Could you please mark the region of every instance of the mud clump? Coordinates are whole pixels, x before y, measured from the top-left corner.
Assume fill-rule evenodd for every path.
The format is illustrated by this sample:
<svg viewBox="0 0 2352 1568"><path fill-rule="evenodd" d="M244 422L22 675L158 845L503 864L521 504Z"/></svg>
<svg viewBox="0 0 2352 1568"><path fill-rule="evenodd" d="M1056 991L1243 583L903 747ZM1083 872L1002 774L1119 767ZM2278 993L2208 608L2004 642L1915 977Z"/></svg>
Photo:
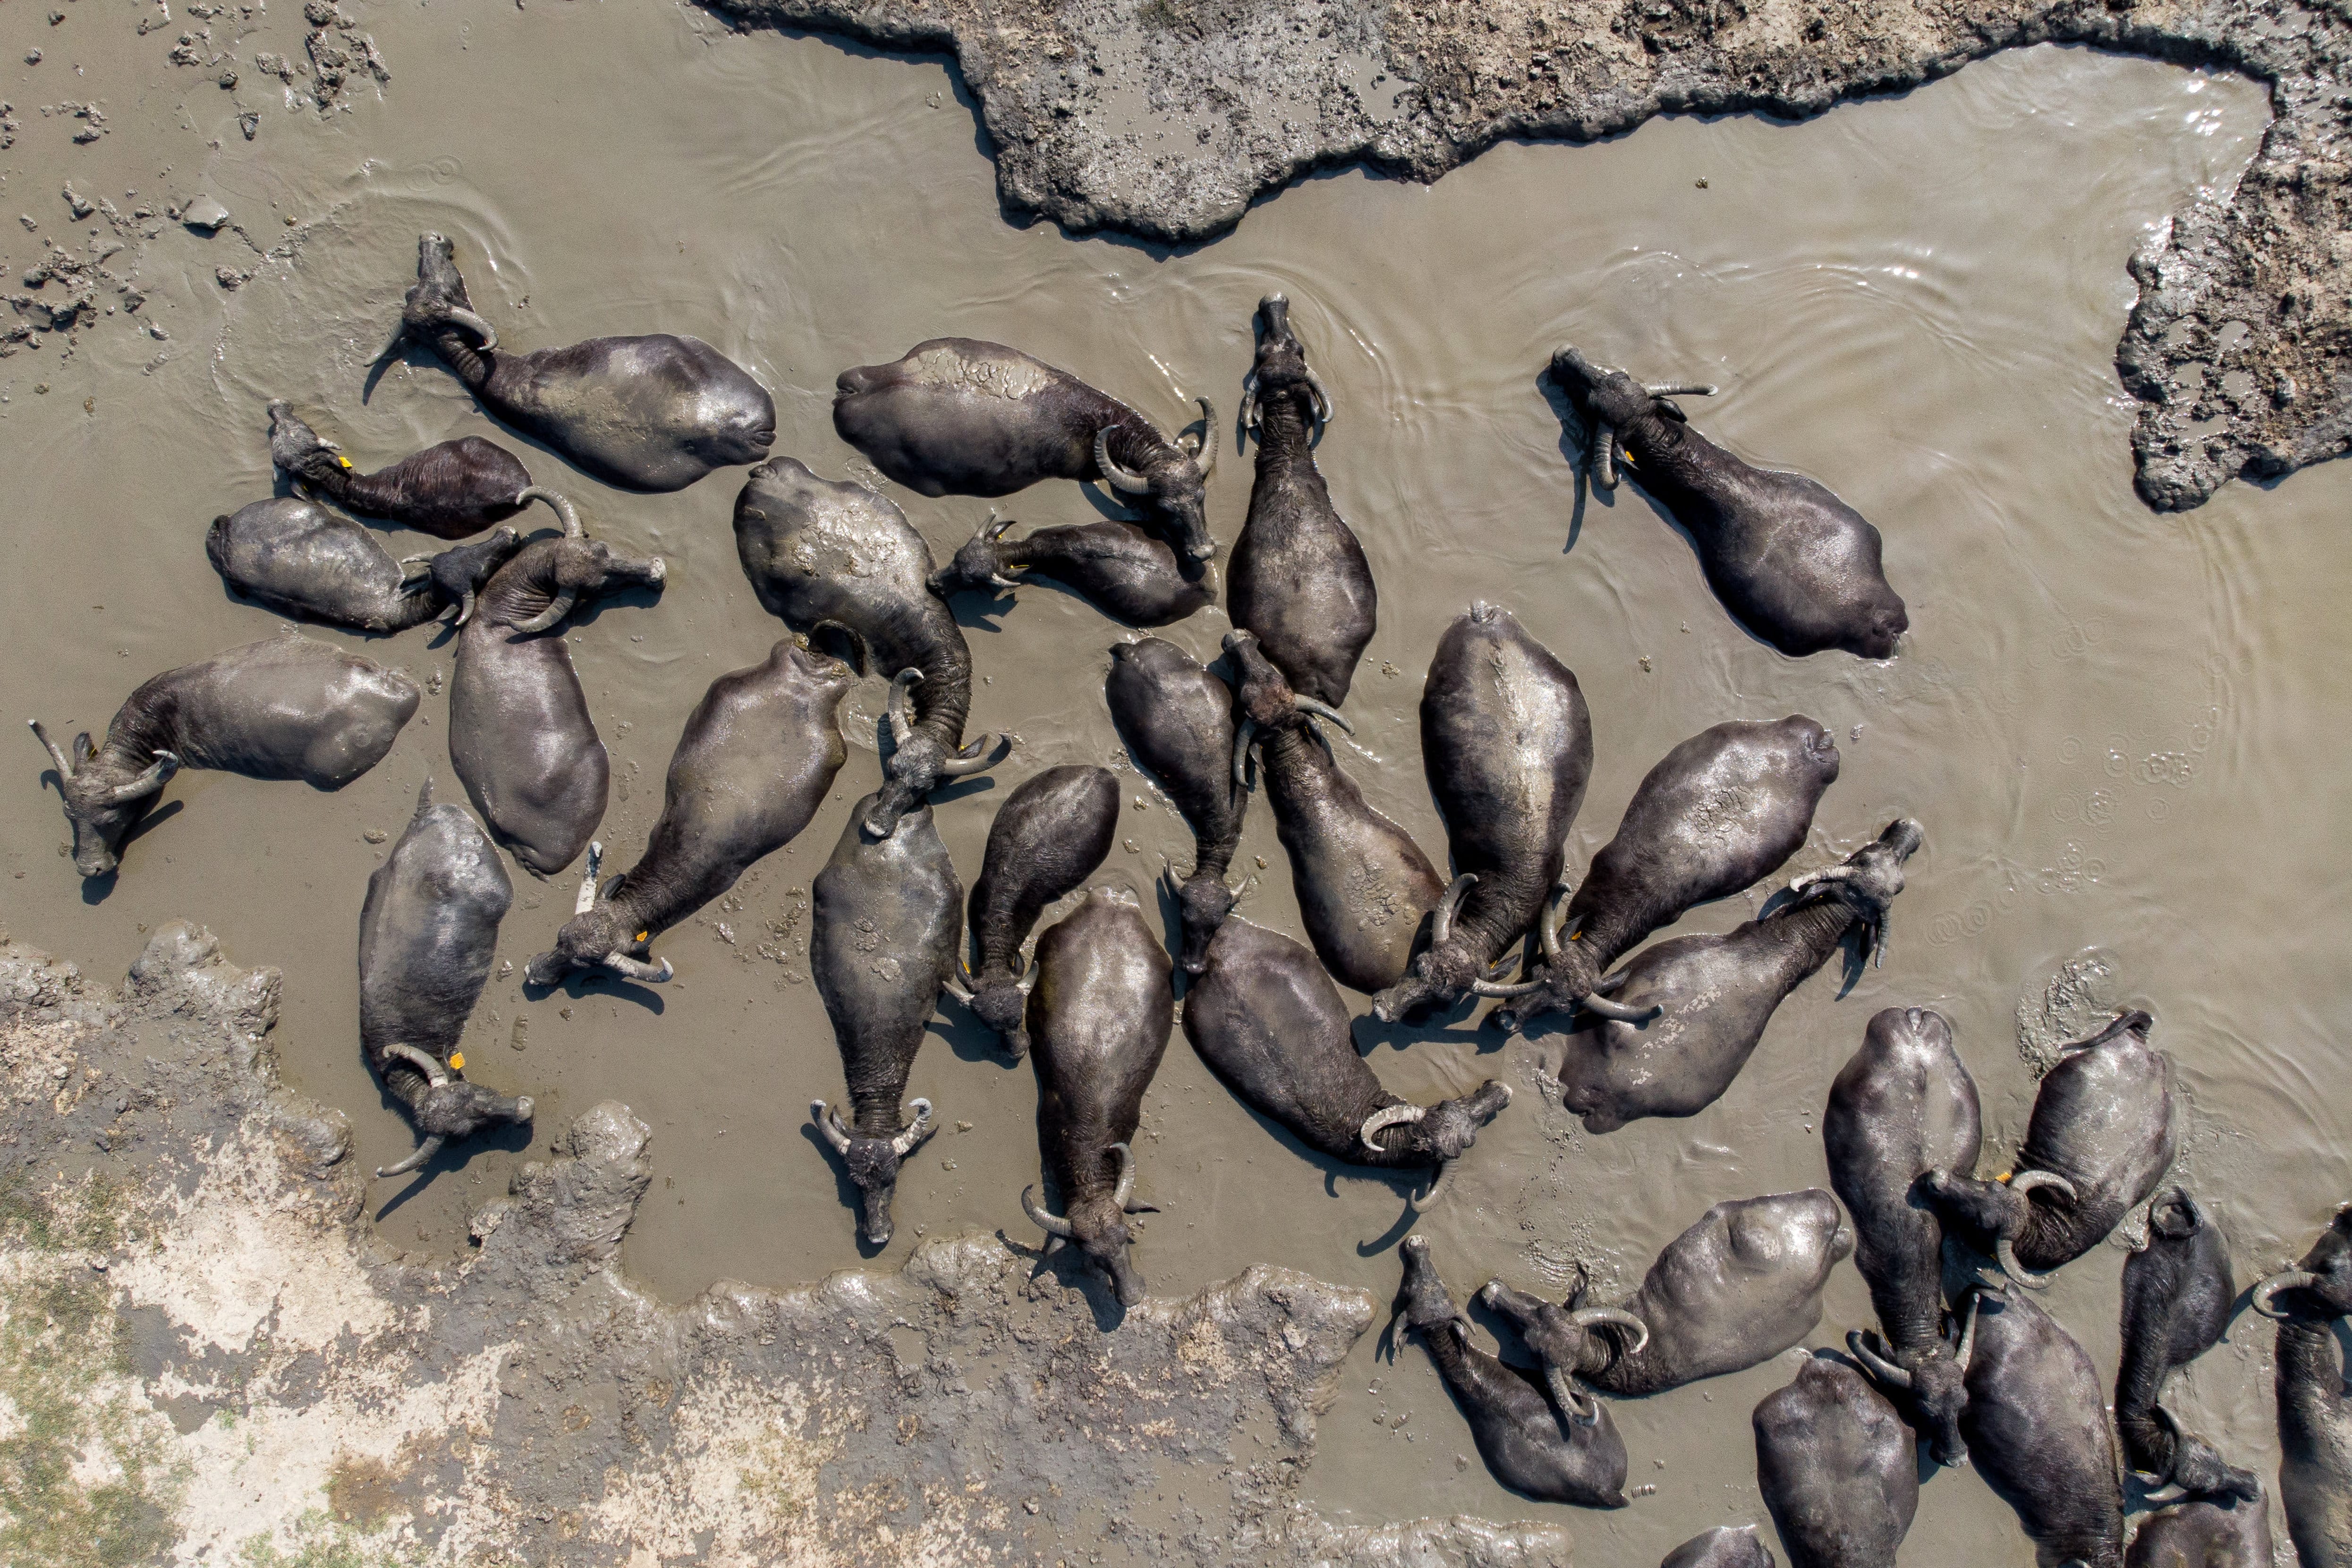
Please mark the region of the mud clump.
<svg viewBox="0 0 2352 1568"><path fill-rule="evenodd" d="M828 29L887 48L953 54L992 139L1003 203L1081 231L1108 227L1170 243L1201 240L1232 229L1253 199L1321 167L1360 161L1392 176L1430 182L1507 137L1591 141L1668 112L1813 117L1843 99L1911 89L2004 48L2060 42L2244 73L2269 87L2275 120L2237 190L2210 194L2176 216L2129 265L2141 292L2116 351L2121 382L2140 405L2134 440L2139 495L2160 511L2196 507L2233 476L2274 477L2352 449L2352 402L2341 387L2351 289L2336 236L2352 226L2352 29L2330 10L2284 0L2001 0L1969 6L1931 0L1870 0L1833 10L1769 7L1741 0L1498 0L1494 4L1201 0L1100 0L1076 7L1027 0L982 6L965 0L703 0L741 24Z"/></svg>
<svg viewBox="0 0 2352 1568"><path fill-rule="evenodd" d="M681 1307L663 1303L620 1270L618 1249L656 1166L649 1129L616 1102L592 1107L473 1218L474 1253L457 1265L422 1265L374 1236L345 1118L284 1088L268 1037L278 1013L278 973L231 966L207 931L179 922L161 926L118 990L0 936L0 1325L11 1342L0 1384L25 1421L12 1440L37 1485L0 1503L0 1552L16 1561L127 1560L219 1550L221 1561L334 1561L606 1563L617 1552L720 1560L1015 1561L1104 1531L1171 1563L1532 1564L1567 1560L1571 1542L1559 1527L1453 1519L1358 1529L1325 1519L1295 1495L1341 1362L1375 1317L1370 1295L1265 1265L1186 1298L1122 1309L1083 1268L1042 1273L997 1236L932 1239L897 1273L853 1271L783 1292L724 1281Z"/></svg>

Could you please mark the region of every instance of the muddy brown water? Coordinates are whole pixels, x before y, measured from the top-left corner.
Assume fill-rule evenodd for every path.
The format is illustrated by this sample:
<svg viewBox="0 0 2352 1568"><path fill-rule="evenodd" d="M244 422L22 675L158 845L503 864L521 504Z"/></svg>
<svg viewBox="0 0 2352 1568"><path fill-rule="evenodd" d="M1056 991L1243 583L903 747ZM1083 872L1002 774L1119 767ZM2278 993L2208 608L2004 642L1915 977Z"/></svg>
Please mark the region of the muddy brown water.
<svg viewBox="0 0 2352 1568"><path fill-rule="evenodd" d="M1556 1294L1581 1259L1606 1290L1629 1289L1657 1249L1717 1200L1825 1183L1817 1120L1829 1082L1880 1006L1927 1003L1949 1015L1987 1102L1990 1171L2021 1138L2033 1088L2018 1034L2059 965L2091 950L2095 1000L2147 1002L2192 1105L2184 1172L2229 1231L2242 1280L2299 1248L2352 1186L2345 771L2352 680L2338 654L2352 468L2335 464L2171 517L2136 502L2112 347L2134 293L2126 258L2200 186L2228 187L2267 124L2252 84L2076 51L2036 48L1808 123L1670 120L1595 147L1504 146L1430 189L1339 172L1260 204L1231 237L1180 254L1004 221L966 98L945 66L780 35L730 37L691 10L612 6L365 11L395 76L385 99L322 123L275 111L249 145L218 100L92 56L86 92L118 89L110 136L68 168L86 190L220 198L264 245L296 218L297 253L226 295L211 273L242 242L166 229L141 265L169 350L102 322L66 362L51 349L0 363L0 484L12 547L0 596L11 722L98 729L137 681L280 624L226 595L201 550L208 519L270 491L263 404L282 395L365 466L463 433L494 435L579 502L594 532L668 559L667 592L606 605L569 633L617 776L602 836L621 866L643 845L679 725L711 677L758 660L781 632L743 582L728 526L737 472L665 497L616 493L487 422L451 375L413 354L361 396L426 227L452 235L477 303L517 347L656 329L706 337L775 390L782 454L877 483L829 426L834 374L944 332L1015 342L1174 422L1203 392L1224 416L1210 517L1228 545L1244 516L1252 454L1231 433L1257 298L1278 287L1339 408L1319 459L1382 590L1342 760L1375 804L1443 854L1418 757L1415 703L1436 634L1475 598L1506 603L1580 676L1598 755L1570 863L1605 841L1635 781L1675 741L1717 720L1807 712L1832 728L1845 760L1793 871L1830 862L1901 812L1927 824L1883 970L1808 982L1726 1097L1700 1116L1591 1137L1541 1092L1557 1035L1506 1042L1472 1020L1358 1035L1388 1085L1421 1099L1500 1077L1520 1092L1423 1225L1458 1297L1496 1273ZM862 1262L844 1188L808 1128L808 1100L839 1094L838 1060L806 966L807 886L876 769L879 680L844 708L852 758L811 829L660 947L678 978L656 994L595 985L534 999L494 981L466 1037L470 1074L540 1097L536 1132L375 1193L381 1228L399 1246L457 1254L469 1211L589 1104L618 1097L653 1125L658 1176L626 1244L628 1264L675 1299L727 1277L781 1286ZM383 766L339 794L188 772L110 888L81 885L37 748L19 739L0 807L0 909L11 932L112 977L163 918L201 918L236 960L284 969L279 1053L296 1086L348 1112L371 1166L411 1145L356 1052L354 934L365 882L428 773L456 794L436 695ZM1582 505L1538 370L1562 339L1646 377L1722 382L1693 415L1735 450L1819 476L1878 524L1913 625L1895 661L1787 660L1737 629L1706 591L1692 552L1633 486ZM1748 1412L1790 1362L1614 1408L1644 1493L1616 1515L1532 1504L1493 1483L1418 1346L1388 1362L1367 1334L1324 1421L1307 1494L1364 1522L1433 1512L1563 1519L1592 1563L1646 1563L1710 1523L1759 1519ZM1391 1293L1405 1186L1310 1160L1239 1106L1178 1041L1147 1102L1139 1267L1156 1292L1185 1291L1262 1260ZM1016 758L939 805L940 825L968 883L1001 794L1037 767L1082 760L1124 768L1122 839L1100 877L1142 893L1190 835L1123 757L1099 695L1117 625L1044 585L996 615L961 606L978 667L973 723L1020 736ZM922 1235L990 1228L1034 1242L1016 1197L1036 1176L1033 1082L950 1008L913 1074L947 1126L901 1178L890 1265ZM2171 1401L2236 1461L2275 1473L2266 1333L2247 1317ZM1964 1469L1927 1485L1906 1563L2031 1561L2010 1512ZM2121 1250L2108 1246L2066 1271L2048 1300L2112 1377ZM1261 803L1243 846L1246 918L1297 932L1286 863ZM8 206L79 242L55 191L63 129L29 130ZM520 963L548 945L576 885L520 872L500 955ZM944 559L987 510L887 487ZM446 683L452 649L428 632L374 641L309 631ZM1024 524L1085 520L1089 496L1055 484L1004 504ZM1869 1321L1862 1281L1838 1270L1816 1344ZM1695 913L1680 930L1721 930L1749 915L1774 884ZM1164 633L1210 658L1228 622L1213 610ZM38 243L12 222L0 259L21 271Z"/></svg>

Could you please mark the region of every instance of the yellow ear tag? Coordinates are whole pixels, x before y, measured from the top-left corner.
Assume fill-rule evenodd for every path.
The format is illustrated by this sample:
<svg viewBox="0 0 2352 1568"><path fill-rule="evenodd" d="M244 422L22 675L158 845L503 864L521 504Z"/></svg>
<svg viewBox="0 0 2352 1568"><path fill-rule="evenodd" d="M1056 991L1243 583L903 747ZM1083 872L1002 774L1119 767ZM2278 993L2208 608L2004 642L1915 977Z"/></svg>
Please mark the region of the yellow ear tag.
<svg viewBox="0 0 2352 1568"><path fill-rule="evenodd" d="M448 1063L451 1068L462 1071L465 1063L462 1052L453 1052L448 1060Z"/></svg>
<svg viewBox="0 0 2352 1568"><path fill-rule="evenodd" d="M1998 1182L2005 1184L2011 1181L2013 1173L2005 1171L2001 1173L1995 1178Z"/></svg>
<svg viewBox="0 0 2352 1568"><path fill-rule="evenodd" d="M340 465L346 470L352 468L352 465L348 458L338 455L337 459Z"/></svg>
<svg viewBox="0 0 2352 1568"><path fill-rule="evenodd" d="M641 943L646 941L649 936L649 930L642 930L635 935L635 940Z"/></svg>

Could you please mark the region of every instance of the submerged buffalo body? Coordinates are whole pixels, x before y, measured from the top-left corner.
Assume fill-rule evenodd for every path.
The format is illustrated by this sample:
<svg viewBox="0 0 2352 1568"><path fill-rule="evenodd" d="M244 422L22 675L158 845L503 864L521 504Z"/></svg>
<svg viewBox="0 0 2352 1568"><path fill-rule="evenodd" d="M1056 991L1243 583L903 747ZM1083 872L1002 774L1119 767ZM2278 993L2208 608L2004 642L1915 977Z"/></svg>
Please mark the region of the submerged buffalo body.
<svg viewBox="0 0 2352 1568"><path fill-rule="evenodd" d="M1922 1189L1940 1209L1946 1224L1974 1248L1995 1253L2008 1277L2032 1289L2047 1284L2046 1273L2083 1255L2105 1239L2126 1215L2147 1197L2173 1160L2182 1130L2168 1058L2148 1047L2149 1014L2132 1009L2087 1039L2071 1043L2040 1083L2026 1137L2008 1182L1984 1182L1960 1171L1931 1171Z"/></svg>
<svg viewBox="0 0 2352 1568"><path fill-rule="evenodd" d="M575 510L562 497L538 491L564 518L563 537L535 540L500 569L480 592L476 612L459 634L450 691L449 756L478 812L528 868L545 876L571 863L586 847L606 807L610 766L559 626L580 602L638 587L657 587L667 579L664 560L623 557L586 535Z"/></svg>
<svg viewBox="0 0 2352 1568"><path fill-rule="evenodd" d="M1753 1413L1759 1486L1794 1568L1889 1568L1917 1510L1919 1490L1914 1435L1892 1406L1859 1374L1834 1361L1817 1356L1804 1361L1793 1383L1759 1401Z"/></svg>
<svg viewBox="0 0 2352 1568"><path fill-rule="evenodd" d="M2281 1450L2280 1489L2290 1533L2303 1568L2352 1568L2352 1402L2337 1343L2341 1321L2352 1313L2352 1205L2347 1205L2294 1269L2267 1278L2253 1289L2252 1305L2277 1322L2274 1383Z"/></svg>
<svg viewBox="0 0 2352 1568"><path fill-rule="evenodd" d="M1042 1207L1033 1190L1023 1193L1024 1209L1048 1235L1047 1250L1066 1243L1078 1249L1108 1277L1123 1306L1140 1301L1144 1286L1129 1258L1133 1237L1126 1217L1152 1209L1134 1196L1137 1164L1133 1150L1143 1099L1164 1054L1174 1022L1172 971L1163 947L1143 922L1131 894L1097 888L1076 913L1053 926L1037 944L1036 985L1028 998L1028 1031L1039 1092L1037 1129L1042 1164L1062 1202L1059 1216Z"/></svg>
<svg viewBox="0 0 2352 1568"><path fill-rule="evenodd" d="M1134 626L1157 628L1185 618L1215 601L1213 574L1186 575L1173 549L1160 537L1137 525L1118 519L1036 529L1016 541L1003 538L1015 521L992 517L929 582L933 592L945 599L963 591L1016 590L1032 579L1059 581L1108 617Z"/></svg>
<svg viewBox="0 0 2352 1568"><path fill-rule="evenodd" d="M397 563L370 530L307 501L290 497L260 501L215 517L206 536L206 557L231 590L282 613L367 632L390 633L424 623L453 602L461 606L461 621L469 620L478 591L523 545L512 528L500 528L489 538Z"/></svg>
<svg viewBox="0 0 2352 1568"><path fill-rule="evenodd" d="M1658 1568L1776 1568L1775 1558L1760 1538L1756 1525L1717 1526L1681 1544L1663 1559Z"/></svg>
<svg viewBox="0 0 2352 1568"><path fill-rule="evenodd" d="M1159 781L1195 836L1194 867L1176 890L1181 930L1180 963L1190 976L1202 972L1209 946L1236 898L1224 879L1243 831L1249 795L1232 775L1236 737L1233 691L1183 650L1162 639L1147 638L1114 645L1105 695L1115 727L1140 767Z"/></svg>
<svg viewBox="0 0 2352 1568"><path fill-rule="evenodd" d="M1646 1116L1692 1116L1719 1098L1750 1058L1780 1002L1837 952L1849 935L1883 951L1889 905L1904 886L1904 864L1924 839L1917 823L1900 819L1841 865L1795 880L1787 903L1729 933L1674 938L1648 947L1594 989L1643 1022L1596 1016L1569 1037L1559 1071L1565 1107L1582 1115L1588 1130L1603 1134Z"/></svg>
<svg viewBox="0 0 2352 1568"><path fill-rule="evenodd" d="M1376 630L1378 595L1361 543L1339 515L1313 456L1313 434L1331 414L1329 401L1289 325L1287 299L1278 293L1260 302L1261 331L1244 422L1256 432L1259 444L1248 518L1233 549L1227 601L1234 625L1250 632L1296 692L1335 707L1345 702L1360 655Z"/></svg>
<svg viewBox="0 0 2352 1568"><path fill-rule="evenodd" d="M2261 1493L2252 1473L2229 1466L2211 1444L2182 1428L2159 1401L2167 1378L2218 1343L2234 1312L2236 1293L2225 1238L2186 1190L2176 1186L2160 1193L2150 1206L2148 1241L2126 1262L2122 1282L2121 1356L2114 1407L2126 1463L2158 1484L2171 1482L2189 1493L2252 1503Z"/></svg>
<svg viewBox="0 0 2352 1568"><path fill-rule="evenodd" d="M427 345L497 418L542 440L589 473L615 485L655 492L682 489L718 467L756 463L765 456L776 433L772 399L751 374L705 341L667 334L602 338L523 354L501 351L495 329L473 309L449 240L430 233L420 236L416 283L404 297L403 333Z"/></svg>
<svg viewBox="0 0 2352 1568"><path fill-rule="evenodd" d="M2258 1491L2254 1500L2230 1502L2201 1499L2163 1509L2152 1514L2139 1526L2126 1559L2126 1568L2274 1568L2275 1561L2267 1515L2267 1503ZM2326 1561L2305 1556L2305 1563Z"/></svg>
<svg viewBox="0 0 2352 1568"><path fill-rule="evenodd" d="M1046 769L1013 790L992 823L982 872L971 893L968 923L980 960L970 975L969 988L952 979L948 984L1019 1059L1030 1047L1023 1019L1037 974L1021 967L1021 948L1045 906L1079 887L1104 862L1113 841L1119 805L1118 781L1106 768L1067 764Z"/></svg>
<svg viewBox="0 0 2352 1568"><path fill-rule="evenodd" d="M1581 884L1570 894L1563 883L1539 927L1544 956L1534 980L1497 1014L1505 1028L1517 1029L1542 1012L1576 1007L1618 1021L1639 1022L1643 1011L1595 996L1601 979L1622 954L1698 904L1736 894L1782 866L1804 841L1822 795L1837 776L1841 758L1825 727L1801 715L1771 723L1731 722L1717 725L1678 745L1642 779L1612 841L1594 858Z"/></svg>
<svg viewBox="0 0 2352 1568"><path fill-rule="evenodd" d="M499 925L512 900L511 882L492 843L461 806L433 803L430 779L420 792L414 819L369 880L359 938L360 1028L363 1053L388 1090L404 1103L422 1141L411 1156L376 1173L383 1177L421 1168L452 1138L465 1138L494 1125L530 1121L534 1109L530 1096L509 1097L465 1081L451 1062L452 1053L489 974Z"/></svg>
<svg viewBox="0 0 2352 1568"><path fill-rule="evenodd" d="M1430 1259L1428 1239L1417 1233L1407 1237L1399 1249L1404 1270L1393 1310L1409 1332L1421 1338L1471 1428L1474 1442L1490 1471L1504 1484L1538 1500L1607 1509L1625 1507L1626 1450L1605 1406L1555 1406L1539 1382L1471 1343L1468 1323Z"/></svg>
<svg viewBox="0 0 2352 1568"><path fill-rule="evenodd" d="M940 990L956 961L961 933L962 889L926 804L910 810L892 833L877 841L859 825L876 803L871 795L857 804L827 866L814 881L811 964L840 1052L852 1116L847 1124L820 1099L812 1103L813 1119L860 1191L861 1235L872 1246L886 1244L893 1233L891 1206L900 1163L934 1131L930 1101L912 1101L913 1120L903 1124L901 1108L910 1073Z"/></svg>
<svg viewBox="0 0 2352 1568"><path fill-rule="evenodd" d="M134 691L110 720L103 746L93 746L88 731L76 736L69 756L35 719L30 727L55 763L74 841L73 863L85 877L103 876L116 870L122 842L179 768L214 768L265 779L301 780L322 789L341 789L381 761L419 705L422 692L405 675L331 645L290 633L231 649L152 678Z"/></svg>
<svg viewBox="0 0 2352 1568"><path fill-rule="evenodd" d="M2117 1458L2095 1369L2080 1345L2022 1291L1978 1290L1971 1295L1969 1357L1961 1427L1973 1467L2014 1510L2035 1551L2038 1568L2080 1563L2085 1568L2120 1568L2123 1559L2124 1522Z"/></svg>
<svg viewBox="0 0 2352 1568"><path fill-rule="evenodd" d="M1404 830L1368 804L1315 723L1318 716L1346 725L1336 710L1292 690L1247 632L1228 632L1223 644L1241 679L1242 728L1236 741L1236 768L1252 742L1257 745L1262 777L1290 863L1302 921L1318 955L1341 983L1365 992L1381 991L1403 977L1423 928L1445 891L1433 865Z"/></svg>
<svg viewBox="0 0 2352 1568"><path fill-rule="evenodd" d="M788 638L777 643L764 663L719 677L688 716L667 773L663 810L636 864L598 888L595 846L574 916L558 932L553 949L532 959L526 974L533 985L550 986L575 968L601 968L637 981L667 981L671 966L651 963L647 944L727 892L751 865L795 839L823 802L847 755L836 715L853 679L847 667Z"/></svg>
<svg viewBox="0 0 2352 1568"><path fill-rule="evenodd" d="M1884 577L1879 531L1820 483L1802 475L1755 467L1692 430L1671 397L1681 392L1712 393L1712 386L1647 387L1620 371L1595 366L1568 347L1555 354L1550 369L1557 383L1576 402L1592 431L1591 473L1600 488L1614 488L1616 460L1630 449L1634 477L1689 533L1710 586L1728 612L1754 634L1794 657L1836 648L1874 660L1890 657L1908 622L1906 607Z"/></svg>
<svg viewBox="0 0 2352 1568"><path fill-rule="evenodd" d="M1490 1079L1474 1092L1428 1106L1409 1103L1385 1090L1354 1048L1347 1009L1328 975L1308 950L1288 938L1240 919L1227 919L1210 946L1205 971L1187 993L1183 1021L1187 1037L1206 1063L1244 1102L1324 1155L1359 1166L1407 1169L1436 1167L1436 1181L1416 1207L1433 1201L1450 1166L1511 1099L1509 1087Z"/></svg>
<svg viewBox="0 0 2352 1568"><path fill-rule="evenodd" d="M1515 995L1517 990L1488 978L1488 969L1534 925L1563 864L1566 839L1585 795L1593 757L1591 721L1577 678L1507 612L1480 601L1454 622L1440 640L1419 706L1424 768L1447 831L1454 878L1434 912L1429 946L1413 960L1412 973L1375 998L1375 1015L1389 1023L1422 1009L1451 1007L1466 995Z"/></svg>
<svg viewBox="0 0 2352 1568"><path fill-rule="evenodd" d="M894 682L888 718L895 747L884 765L885 782L862 825L876 838L889 835L903 813L926 800L942 780L985 769L1010 749L995 737L982 736L965 747L961 737L971 702L971 661L966 640L945 602L928 590L934 563L928 546L893 503L856 484L826 482L793 458L777 457L753 469L735 504L734 527L740 563L762 607L813 640L841 633L858 673L878 674Z"/></svg>
<svg viewBox="0 0 2352 1568"><path fill-rule="evenodd" d="M1884 1337L1875 1346L1860 1330L1848 1334L1849 1347L1882 1383L1907 1396L1924 1422L1938 1462L1957 1465L1966 1455L1958 1427L1966 1368L1943 1312L1942 1228L1935 1209L1916 1191L1921 1178L1933 1169L1973 1169L1981 1146L1981 1107L1976 1084L1954 1048L1950 1025L1929 1009L1889 1008L1872 1018L1863 1045L1833 1081L1822 1128L1832 1187L1851 1217L1856 1234L1855 1265L1868 1286Z"/></svg>
<svg viewBox="0 0 2352 1568"><path fill-rule="evenodd" d="M448 540L468 537L520 513L529 502L523 493L533 484L526 468L512 454L483 438L471 436L439 444L371 474L357 471L333 443L324 440L282 400L269 403L271 455L274 465L312 492L355 514L404 525Z"/></svg>
<svg viewBox="0 0 2352 1568"><path fill-rule="evenodd" d="M1003 497L1045 479L1099 480L1140 504L1150 523L1191 560L1204 561L1216 553L1203 514L1203 484L1215 461L1214 410L1203 398L1204 431L1197 445L1170 442L1141 413L1065 371L1004 345L960 337L920 342L896 361L845 370L838 378L833 420L837 433L890 478L927 496Z"/></svg>

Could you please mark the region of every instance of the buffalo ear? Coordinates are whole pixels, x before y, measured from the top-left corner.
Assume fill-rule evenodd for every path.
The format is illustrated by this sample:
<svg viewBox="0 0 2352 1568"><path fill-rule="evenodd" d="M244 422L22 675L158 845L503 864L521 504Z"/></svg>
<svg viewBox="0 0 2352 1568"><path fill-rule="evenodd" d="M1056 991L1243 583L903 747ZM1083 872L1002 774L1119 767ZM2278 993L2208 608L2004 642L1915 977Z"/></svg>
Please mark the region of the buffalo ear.
<svg viewBox="0 0 2352 1568"><path fill-rule="evenodd" d="M96 749L89 733L86 729L77 735L73 743L73 757L77 768L95 755Z"/></svg>

